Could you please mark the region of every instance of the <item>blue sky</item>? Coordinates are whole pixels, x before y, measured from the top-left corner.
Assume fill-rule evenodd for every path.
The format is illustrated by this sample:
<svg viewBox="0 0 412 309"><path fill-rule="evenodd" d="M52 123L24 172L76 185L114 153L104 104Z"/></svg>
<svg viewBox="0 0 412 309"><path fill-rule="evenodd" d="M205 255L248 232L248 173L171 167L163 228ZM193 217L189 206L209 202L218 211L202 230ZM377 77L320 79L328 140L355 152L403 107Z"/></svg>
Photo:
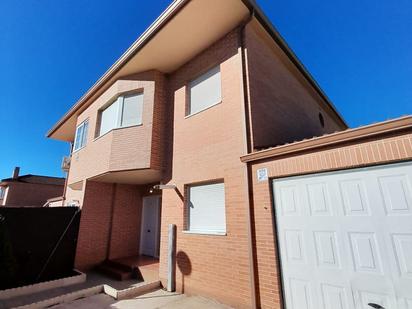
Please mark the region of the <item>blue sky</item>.
<svg viewBox="0 0 412 309"><path fill-rule="evenodd" d="M70 151L67 143L46 139L44 134L63 114L107 69L169 4L169 0L138 1L134 0L101 1L67 0L0 0L0 124L1 128L0 157L0 178L9 177L14 166L22 166L22 173L42 174L61 176L60 165L61 157ZM330 0L290 0L286 1L258 0L265 12L347 121L349 125L353 127L412 113L412 2L408 0Z"/></svg>

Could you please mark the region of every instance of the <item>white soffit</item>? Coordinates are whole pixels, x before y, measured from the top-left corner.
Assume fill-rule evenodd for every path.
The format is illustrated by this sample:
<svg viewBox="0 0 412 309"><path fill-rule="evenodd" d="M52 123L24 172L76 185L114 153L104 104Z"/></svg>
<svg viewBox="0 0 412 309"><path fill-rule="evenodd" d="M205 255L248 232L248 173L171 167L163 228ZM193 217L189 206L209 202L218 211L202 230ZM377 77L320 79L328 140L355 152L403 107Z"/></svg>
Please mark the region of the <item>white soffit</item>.
<svg viewBox="0 0 412 309"><path fill-rule="evenodd" d="M152 38L127 62L123 64L119 70L99 88L95 85L88 92L96 92L86 100L88 93L76 104L83 104L81 108L66 119L62 118L62 123L55 126L48 135L52 138L71 142L74 138L77 115L89 105L115 81L121 77L154 69L166 73L171 73L229 32L249 16L249 9L239 0L191 0ZM109 71L101 79L105 78Z"/></svg>

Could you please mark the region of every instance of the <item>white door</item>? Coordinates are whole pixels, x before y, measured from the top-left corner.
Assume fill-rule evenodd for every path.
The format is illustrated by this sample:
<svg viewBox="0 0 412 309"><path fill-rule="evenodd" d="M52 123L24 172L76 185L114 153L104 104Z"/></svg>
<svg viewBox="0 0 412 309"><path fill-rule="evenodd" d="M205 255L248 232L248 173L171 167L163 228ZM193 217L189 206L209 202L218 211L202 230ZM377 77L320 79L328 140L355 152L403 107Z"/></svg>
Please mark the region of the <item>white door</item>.
<svg viewBox="0 0 412 309"><path fill-rule="evenodd" d="M142 216L141 225L140 250L140 254L149 256L158 257L159 238L160 218L160 196L148 196L143 198Z"/></svg>
<svg viewBox="0 0 412 309"><path fill-rule="evenodd" d="M283 285L287 309L371 309L368 303L374 303L388 309L412 309L412 163L390 165L274 180L273 184L278 240L280 252Z"/></svg>

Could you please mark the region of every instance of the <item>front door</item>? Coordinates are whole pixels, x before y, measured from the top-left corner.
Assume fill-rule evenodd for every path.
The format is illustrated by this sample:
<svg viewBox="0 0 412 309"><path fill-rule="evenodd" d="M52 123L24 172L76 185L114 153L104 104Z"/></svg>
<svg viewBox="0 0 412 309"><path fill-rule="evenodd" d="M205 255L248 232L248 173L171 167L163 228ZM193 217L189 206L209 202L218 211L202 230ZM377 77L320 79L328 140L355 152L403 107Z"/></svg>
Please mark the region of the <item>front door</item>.
<svg viewBox="0 0 412 309"><path fill-rule="evenodd" d="M140 250L140 254L149 256L158 257L159 255L159 245L160 223L160 204L161 196L148 196L143 198L142 216L141 225Z"/></svg>

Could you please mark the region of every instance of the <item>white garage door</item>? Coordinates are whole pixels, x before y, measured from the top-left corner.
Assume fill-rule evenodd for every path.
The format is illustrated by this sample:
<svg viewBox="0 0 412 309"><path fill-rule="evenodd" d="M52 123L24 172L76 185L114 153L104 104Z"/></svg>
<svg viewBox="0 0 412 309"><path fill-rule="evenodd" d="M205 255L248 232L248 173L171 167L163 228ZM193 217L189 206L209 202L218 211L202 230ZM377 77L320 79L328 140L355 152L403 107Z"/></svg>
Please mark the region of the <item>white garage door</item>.
<svg viewBox="0 0 412 309"><path fill-rule="evenodd" d="M412 163L406 163L361 169L274 180L273 185L283 284L287 309L353 309L372 309L367 303L373 303L388 309L412 309Z"/></svg>

